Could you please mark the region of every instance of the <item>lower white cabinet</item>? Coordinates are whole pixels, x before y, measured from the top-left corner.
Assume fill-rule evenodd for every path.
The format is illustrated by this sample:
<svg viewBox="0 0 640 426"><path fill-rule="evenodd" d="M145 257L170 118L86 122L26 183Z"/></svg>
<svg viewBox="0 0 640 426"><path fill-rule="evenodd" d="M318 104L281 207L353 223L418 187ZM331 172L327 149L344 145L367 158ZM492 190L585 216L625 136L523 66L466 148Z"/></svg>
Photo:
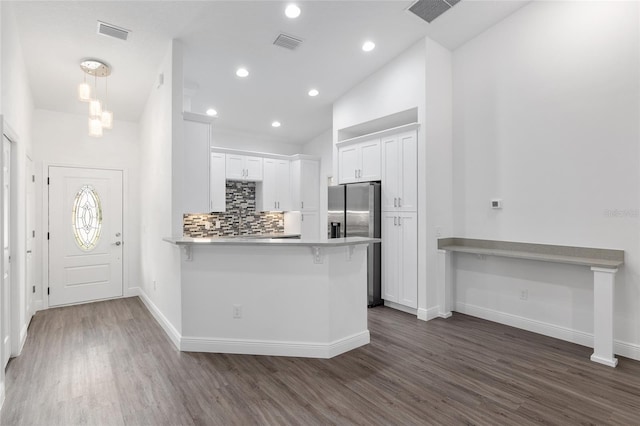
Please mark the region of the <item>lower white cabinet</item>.
<svg viewBox="0 0 640 426"><path fill-rule="evenodd" d="M382 235L382 275L383 299L405 306L417 309L417 212L396 212L383 212Z"/></svg>
<svg viewBox="0 0 640 426"><path fill-rule="evenodd" d="M311 212L307 211L305 212L301 212L301 238L306 239L316 239L320 237L319 232L319 215L317 211Z"/></svg>

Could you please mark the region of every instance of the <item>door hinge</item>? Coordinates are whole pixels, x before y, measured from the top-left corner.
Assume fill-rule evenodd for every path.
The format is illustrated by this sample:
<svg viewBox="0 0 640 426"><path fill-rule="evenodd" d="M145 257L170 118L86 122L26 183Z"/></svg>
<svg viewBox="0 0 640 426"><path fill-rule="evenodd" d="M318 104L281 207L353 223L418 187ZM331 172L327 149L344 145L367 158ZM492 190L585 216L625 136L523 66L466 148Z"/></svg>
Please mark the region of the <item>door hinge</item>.
<svg viewBox="0 0 640 426"><path fill-rule="evenodd" d="M47 294L50 295L50 287L48 287L47 290Z"/></svg>

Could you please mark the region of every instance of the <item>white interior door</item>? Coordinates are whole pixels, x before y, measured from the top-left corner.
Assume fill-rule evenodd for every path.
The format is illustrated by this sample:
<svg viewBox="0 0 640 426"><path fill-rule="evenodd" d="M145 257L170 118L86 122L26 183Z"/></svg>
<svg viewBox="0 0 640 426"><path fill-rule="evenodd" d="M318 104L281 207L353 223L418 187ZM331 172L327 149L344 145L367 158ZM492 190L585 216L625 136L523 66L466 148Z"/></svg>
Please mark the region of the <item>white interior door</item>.
<svg viewBox="0 0 640 426"><path fill-rule="evenodd" d="M10 243L10 223L11 200L10 181L11 171L10 167L11 155L11 144L9 140L3 136L3 152L2 156L3 170L2 182L3 222L3 262L2 281L3 313L2 342L3 346L2 351L2 355L3 369L7 365L11 352L11 306L10 302L11 298L11 294L10 290L11 286Z"/></svg>
<svg viewBox="0 0 640 426"><path fill-rule="evenodd" d="M49 306L69 304L122 296L123 271L122 266L123 243L122 230L122 171L114 170L59 167L51 166L49 173Z"/></svg>
<svg viewBox="0 0 640 426"><path fill-rule="evenodd" d="M33 294L35 291L34 257L35 245L35 175L33 161L27 156L26 161L27 178L26 181L26 222L26 267L25 275L26 283L26 300L27 304L26 315L30 318L34 313Z"/></svg>

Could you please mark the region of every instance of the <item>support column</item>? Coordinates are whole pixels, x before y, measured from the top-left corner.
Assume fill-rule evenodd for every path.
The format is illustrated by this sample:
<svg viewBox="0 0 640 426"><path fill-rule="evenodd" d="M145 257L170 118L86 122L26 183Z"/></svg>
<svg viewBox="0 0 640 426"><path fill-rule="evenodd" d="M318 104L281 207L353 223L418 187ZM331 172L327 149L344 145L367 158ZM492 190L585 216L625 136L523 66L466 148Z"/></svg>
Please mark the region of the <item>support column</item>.
<svg viewBox="0 0 640 426"><path fill-rule="evenodd" d="M594 351L590 359L595 362L603 364L612 367L616 367L618 360L614 357L613 346L614 342L613 331L614 286L617 269L593 267L591 269L594 274Z"/></svg>
<svg viewBox="0 0 640 426"><path fill-rule="evenodd" d="M438 250L438 277L437 275L438 283L438 303L439 307L438 316L442 318L449 318L452 314L451 310L452 308L452 288L453 284L452 279L451 256L451 252L446 250Z"/></svg>

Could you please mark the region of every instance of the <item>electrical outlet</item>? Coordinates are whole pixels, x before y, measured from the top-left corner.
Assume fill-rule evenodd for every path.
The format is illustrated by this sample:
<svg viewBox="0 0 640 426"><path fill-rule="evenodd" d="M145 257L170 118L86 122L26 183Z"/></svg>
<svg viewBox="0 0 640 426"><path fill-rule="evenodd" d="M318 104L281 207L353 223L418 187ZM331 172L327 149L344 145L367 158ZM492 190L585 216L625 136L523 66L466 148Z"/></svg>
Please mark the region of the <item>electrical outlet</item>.
<svg viewBox="0 0 640 426"><path fill-rule="evenodd" d="M242 318L242 305L233 305L233 317L234 319L238 319Z"/></svg>
<svg viewBox="0 0 640 426"><path fill-rule="evenodd" d="M215 229L219 229L221 228L221 224L220 220L216 220L215 223Z"/></svg>
<svg viewBox="0 0 640 426"><path fill-rule="evenodd" d="M211 224L212 226L211 222L207 221L205 221L204 226L206 230L210 230L211 228Z"/></svg>
<svg viewBox="0 0 640 426"><path fill-rule="evenodd" d="M522 289L520 295L520 299L525 301L528 300L528 290L526 289Z"/></svg>

